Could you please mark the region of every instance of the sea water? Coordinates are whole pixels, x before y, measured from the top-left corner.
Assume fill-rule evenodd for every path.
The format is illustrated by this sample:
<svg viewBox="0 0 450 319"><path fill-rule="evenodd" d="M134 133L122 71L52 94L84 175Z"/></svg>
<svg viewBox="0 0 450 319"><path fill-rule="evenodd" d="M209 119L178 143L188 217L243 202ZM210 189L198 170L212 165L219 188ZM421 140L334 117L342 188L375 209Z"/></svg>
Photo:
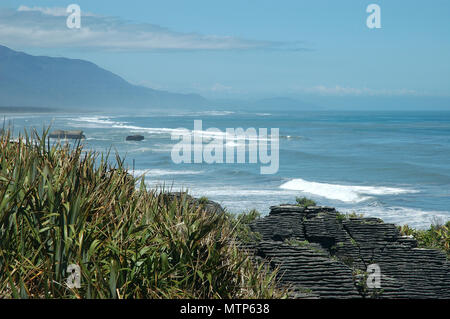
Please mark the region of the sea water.
<svg viewBox="0 0 450 319"><path fill-rule="evenodd" d="M149 187L162 187L176 191L187 190L194 196L205 196L221 204L233 213L255 208L263 214L268 214L270 206L282 203L294 203L297 196L304 196L314 199L318 204L336 207L341 212L354 212L381 218L385 221L422 228L428 227L435 220L446 221L450 219L450 112L341 112L331 111L309 112L278 112L262 113L247 111L215 111L142 112L138 114L93 112L81 114L62 113L52 114L6 114L6 123L14 126L14 134L33 127L40 130L45 126L51 125L52 129L83 130L87 138L83 142L86 148L101 152L116 151L123 157L131 173L137 176L145 175L145 181ZM178 142L171 139L172 134L182 128L193 130L194 120L202 120L204 129L214 127L224 131L228 128L279 128L279 171L272 175L260 175L259 164L175 164L171 157L172 147ZM125 141L126 135L142 134L146 139L139 142Z"/></svg>

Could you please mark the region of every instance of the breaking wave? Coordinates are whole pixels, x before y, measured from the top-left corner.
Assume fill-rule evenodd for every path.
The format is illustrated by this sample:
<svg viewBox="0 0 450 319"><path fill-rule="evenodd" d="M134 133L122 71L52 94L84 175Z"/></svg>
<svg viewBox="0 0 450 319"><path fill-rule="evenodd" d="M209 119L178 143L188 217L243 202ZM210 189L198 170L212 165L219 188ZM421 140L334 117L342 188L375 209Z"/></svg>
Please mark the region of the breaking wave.
<svg viewBox="0 0 450 319"><path fill-rule="evenodd" d="M370 195L393 195L411 193L416 193L419 191L409 189L375 186L357 186L312 182L301 179L293 179L281 185L280 188L284 189L295 190L315 195L333 200L338 200L344 202L358 203L372 198Z"/></svg>

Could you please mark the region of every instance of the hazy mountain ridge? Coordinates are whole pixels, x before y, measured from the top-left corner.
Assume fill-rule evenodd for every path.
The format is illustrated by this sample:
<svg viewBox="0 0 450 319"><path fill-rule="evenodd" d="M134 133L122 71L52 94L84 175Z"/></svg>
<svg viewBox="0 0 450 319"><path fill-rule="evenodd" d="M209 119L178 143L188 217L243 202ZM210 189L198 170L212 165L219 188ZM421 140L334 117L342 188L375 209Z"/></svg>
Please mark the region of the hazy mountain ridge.
<svg viewBox="0 0 450 319"><path fill-rule="evenodd" d="M258 99L227 98L223 99L207 99L197 94L184 94L168 92L131 84L121 77L89 61L59 57L35 56L12 50L0 44L0 108L41 108L77 111L111 111L137 109L144 111L148 110L187 109L204 110L209 109L238 110L250 110L259 112L292 111L345 110L376 111L409 110L413 111L450 110L450 97L444 96L409 95L401 96L342 96L302 95L298 100L296 96L290 97L280 96Z"/></svg>
<svg viewBox="0 0 450 319"><path fill-rule="evenodd" d="M131 84L119 76L111 72L101 68L95 64L84 60L42 56L34 56L12 50L0 45L0 106L52 107L61 108L90 108L94 107L102 109L106 108L132 107L153 108L164 107L199 107L207 105L207 100L199 95L193 94L179 94L156 90Z"/></svg>

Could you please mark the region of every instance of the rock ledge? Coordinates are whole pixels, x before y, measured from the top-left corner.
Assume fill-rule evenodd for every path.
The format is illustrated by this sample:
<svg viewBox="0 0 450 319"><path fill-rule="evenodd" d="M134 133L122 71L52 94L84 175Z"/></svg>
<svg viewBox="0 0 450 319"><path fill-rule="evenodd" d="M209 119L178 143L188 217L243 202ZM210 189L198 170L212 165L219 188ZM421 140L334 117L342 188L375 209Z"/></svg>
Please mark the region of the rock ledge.
<svg viewBox="0 0 450 319"><path fill-rule="evenodd" d="M342 219L333 207L301 207L294 205L280 205L272 207L269 215L250 224L252 231L261 233L261 241L244 246L260 258L268 259L272 268L279 267L279 278L281 283L293 288L295 294L291 297L304 298L355 298L366 297L389 298L450 298L450 264L443 252L437 250L417 248L417 240L406 236L401 236L396 226L375 218L354 218ZM367 287L367 267L372 264L376 264L381 268L380 289Z"/></svg>

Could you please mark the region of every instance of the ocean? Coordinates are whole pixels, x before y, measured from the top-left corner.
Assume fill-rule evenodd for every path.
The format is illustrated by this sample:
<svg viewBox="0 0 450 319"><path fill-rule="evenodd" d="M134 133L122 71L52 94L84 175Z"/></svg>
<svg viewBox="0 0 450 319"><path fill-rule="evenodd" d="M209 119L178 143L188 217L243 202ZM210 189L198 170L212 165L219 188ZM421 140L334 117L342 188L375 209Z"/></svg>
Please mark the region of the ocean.
<svg viewBox="0 0 450 319"><path fill-rule="evenodd" d="M52 129L83 130L86 138L83 142L86 148L101 152L116 151L123 157L131 173L137 176L145 175L145 182L150 187L161 187L175 191L186 190L193 196L205 196L220 203L230 211L236 213L255 208L264 215L268 213L270 206L282 203L294 203L297 196L313 198L320 205L334 206L343 213L352 212L380 218L387 222L425 228L435 221L445 222L450 219L450 112L337 112L333 111L303 112L272 112L264 113L231 110L226 111L196 111L131 113L39 114L6 114L6 122L13 126L15 135L33 127L41 131L44 126L51 125ZM279 128L279 171L272 175L260 175L260 164L210 164L204 163L176 164L172 161L171 150L178 141L171 139L171 134L181 128L193 130L195 120L203 120L203 129L214 127L224 131L228 128L274 128ZM141 134L146 138L141 142L125 141L126 135Z"/></svg>

